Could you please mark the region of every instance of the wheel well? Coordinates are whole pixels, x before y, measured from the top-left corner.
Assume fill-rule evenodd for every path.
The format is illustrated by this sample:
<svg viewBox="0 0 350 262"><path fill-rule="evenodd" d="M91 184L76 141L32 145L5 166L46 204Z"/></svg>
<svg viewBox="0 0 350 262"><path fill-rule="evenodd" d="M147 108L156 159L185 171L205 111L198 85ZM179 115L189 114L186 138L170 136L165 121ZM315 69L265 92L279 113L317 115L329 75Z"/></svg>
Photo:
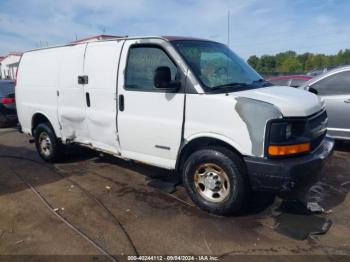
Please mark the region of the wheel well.
<svg viewBox="0 0 350 262"><path fill-rule="evenodd" d="M204 148L210 146L220 146L225 148L236 153L239 157L243 156L239 153L239 151L229 144L218 139L207 137L200 137L202 138L197 138L193 140L186 144L185 145L180 151L178 160L176 164L176 170L181 171L184 164L187 158L194 152L202 148Z"/></svg>
<svg viewBox="0 0 350 262"><path fill-rule="evenodd" d="M38 113L34 115L32 119L32 134L34 135L35 128L40 124L44 123L48 123L52 130L53 131L54 131L50 122L47 117L40 113Z"/></svg>

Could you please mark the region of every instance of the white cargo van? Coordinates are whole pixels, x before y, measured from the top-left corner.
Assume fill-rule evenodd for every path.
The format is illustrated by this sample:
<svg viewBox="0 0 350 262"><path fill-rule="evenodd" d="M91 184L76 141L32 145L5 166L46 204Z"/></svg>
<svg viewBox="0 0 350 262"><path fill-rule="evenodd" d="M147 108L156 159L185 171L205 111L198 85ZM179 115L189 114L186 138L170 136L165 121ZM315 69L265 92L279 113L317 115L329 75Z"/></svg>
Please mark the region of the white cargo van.
<svg viewBox="0 0 350 262"><path fill-rule="evenodd" d="M240 210L252 189L275 192L292 190L302 178L316 174L331 153L334 145L333 140L326 136L327 115L323 103L316 95L292 88L272 86L241 59L223 44L207 40L179 37L140 37L136 38L121 38L29 51L24 53L20 62L16 89L17 109L21 131L34 137L38 152L45 161L56 161L62 153L64 144L74 143L90 147L122 158L135 160L167 169L175 169L182 173L183 183L193 201L204 210L219 214L230 214Z"/></svg>

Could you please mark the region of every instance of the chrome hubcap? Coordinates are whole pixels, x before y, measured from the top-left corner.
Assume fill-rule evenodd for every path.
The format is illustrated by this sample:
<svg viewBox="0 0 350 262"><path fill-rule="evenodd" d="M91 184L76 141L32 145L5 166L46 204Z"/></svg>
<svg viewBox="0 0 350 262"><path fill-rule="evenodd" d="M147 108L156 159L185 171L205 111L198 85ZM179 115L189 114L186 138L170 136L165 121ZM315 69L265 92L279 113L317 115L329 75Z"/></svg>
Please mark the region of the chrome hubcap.
<svg viewBox="0 0 350 262"><path fill-rule="evenodd" d="M229 196L230 190L230 183L227 175L224 170L220 167L214 164L208 163L199 166L196 170L194 177L194 181L196 190L202 197L208 201L217 203L225 200Z"/></svg>
<svg viewBox="0 0 350 262"><path fill-rule="evenodd" d="M41 154L45 156L49 156L51 154L52 150L52 146L51 141L49 136L46 132L42 132L39 136L39 142L40 150Z"/></svg>

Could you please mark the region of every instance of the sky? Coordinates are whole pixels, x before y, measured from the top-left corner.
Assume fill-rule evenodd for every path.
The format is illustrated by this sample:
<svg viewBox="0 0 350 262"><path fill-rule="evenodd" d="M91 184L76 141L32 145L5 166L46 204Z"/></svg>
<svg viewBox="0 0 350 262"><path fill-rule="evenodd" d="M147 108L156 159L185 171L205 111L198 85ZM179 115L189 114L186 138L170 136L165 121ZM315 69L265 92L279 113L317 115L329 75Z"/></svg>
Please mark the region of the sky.
<svg viewBox="0 0 350 262"><path fill-rule="evenodd" d="M99 34L122 35L136 36L141 35L174 35L191 36L205 38L228 44L228 10L230 13L230 47L243 58L247 58L252 55L273 54L289 50L293 50L299 53L307 52L331 54L335 54L341 49L350 48L350 0L0 0L0 56L12 51L21 51L46 46L64 44L73 40Z"/></svg>

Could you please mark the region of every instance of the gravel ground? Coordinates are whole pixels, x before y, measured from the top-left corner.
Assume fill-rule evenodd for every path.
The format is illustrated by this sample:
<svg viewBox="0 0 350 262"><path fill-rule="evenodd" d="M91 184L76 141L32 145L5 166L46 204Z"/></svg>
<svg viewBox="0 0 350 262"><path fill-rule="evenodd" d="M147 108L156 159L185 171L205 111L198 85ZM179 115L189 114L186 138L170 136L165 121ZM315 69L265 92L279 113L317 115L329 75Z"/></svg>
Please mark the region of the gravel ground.
<svg viewBox="0 0 350 262"><path fill-rule="evenodd" d="M302 200L316 200L326 210L319 217L331 220L332 224L327 233L320 235L312 235L303 240L293 238L276 229L276 208L282 201L280 197L267 201L244 215L233 217L219 217L201 211L192 204L181 185L176 185L176 191L170 194L148 185L150 179L164 180L173 185L178 179L175 173L133 162L124 161L108 156L101 156L97 153L83 148L73 147L68 150L68 155L62 163L52 165L45 163L38 157L33 144L28 143L29 137L18 133L12 128L0 129L0 249L1 259L5 260L17 257L3 255L26 255L45 260L49 258L65 258L91 260L127 260L127 255L214 255L220 260L231 261L234 255L244 261L246 257L237 255L252 255L259 260L270 260L272 256L281 260L311 260L315 254L318 260L331 261L336 254L338 259L349 259L346 255L350 255L350 199L347 194L350 189L350 144L338 144L331 162L324 170L315 184L306 186L297 192L283 197L289 199L297 197ZM298 226L290 224L291 231L299 230ZM306 215L299 215L298 218L304 219ZM287 257L278 255L294 255Z"/></svg>

